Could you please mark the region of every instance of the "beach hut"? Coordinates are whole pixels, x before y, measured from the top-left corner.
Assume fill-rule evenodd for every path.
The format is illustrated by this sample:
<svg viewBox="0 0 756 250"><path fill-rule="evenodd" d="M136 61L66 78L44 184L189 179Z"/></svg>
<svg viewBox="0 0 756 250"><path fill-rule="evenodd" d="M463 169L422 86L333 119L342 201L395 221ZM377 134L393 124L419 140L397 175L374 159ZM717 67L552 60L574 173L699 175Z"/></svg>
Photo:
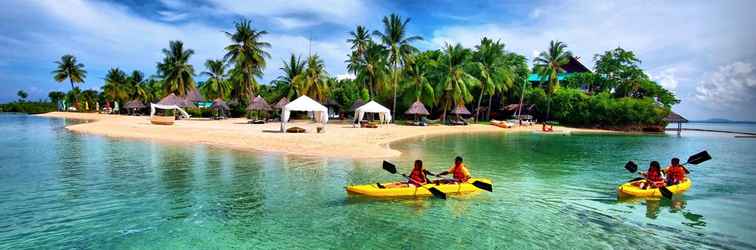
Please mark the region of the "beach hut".
<svg viewBox="0 0 756 250"><path fill-rule="evenodd" d="M328 120L328 108L315 101L307 96L304 95L291 102L284 106L282 110L281 129L282 132L286 132L287 123L290 117L291 111L304 111L313 112L315 121L321 123L326 124Z"/></svg>
<svg viewBox="0 0 756 250"><path fill-rule="evenodd" d="M274 106L274 108L277 109L282 110L285 105L289 103L289 101L287 97L282 97Z"/></svg>
<svg viewBox="0 0 756 250"><path fill-rule="evenodd" d="M388 123L392 120L391 111L387 108L374 101L371 101L359 107L355 111L355 116L357 119L357 121L361 121L365 114L366 113L375 113L379 115L379 119L381 123Z"/></svg>
<svg viewBox="0 0 756 250"><path fill-rule="evenodd" d="M678 114L674 112L670 111L670 114L662 120L668 123L677 123L677 131L678 137L681 133L682 127L682 123L687 123L688 121L687 119Z"/></svg>
<svg viewBox="0 0 756 250"><path fill-rule="evenodd" d="M258 111L258 119L252 121L251 123L256 124L261 124L265 122L264 120L260 119L260 113L263 111L268 111L272 110L271 106L265 101L265 99L258 95L251 101L246 110L249 111Z"/></svg>
<svg viewBox="0 0 756 250"><path fill-rule="evenodd" d="M147 108L146 107L146 105L139 100L129 100L123 107L130 111L135 112L139 109Z"/></svg>
<svg viewBox="0 0 756 250"><path fill-rule="evenodd" d="M466 115L471 115L471 112L463 105L457 105L450 113L455 115L457 116L457 120L450 123L453 125L467 125L467 123L463 118L462 120L461 116Z"/></svg>
<svg viewBox="0 0 756 250"><path fill-rule="evenodd" d="M193 103L200 102L204 102L206 101L204 97L202 97L198 90L196 88L187 93L187 95L183 98L186 100Z"/></svg>
<svg viewBox="0 0 756 250"><path fill-rule="evenodd" d="M420 116L425 116L430 114L426 108L423 103L418 100L419 101L414 102L410 107L405 113L407 115L414 115L415 119L416 122L419 115Z"/></svg>

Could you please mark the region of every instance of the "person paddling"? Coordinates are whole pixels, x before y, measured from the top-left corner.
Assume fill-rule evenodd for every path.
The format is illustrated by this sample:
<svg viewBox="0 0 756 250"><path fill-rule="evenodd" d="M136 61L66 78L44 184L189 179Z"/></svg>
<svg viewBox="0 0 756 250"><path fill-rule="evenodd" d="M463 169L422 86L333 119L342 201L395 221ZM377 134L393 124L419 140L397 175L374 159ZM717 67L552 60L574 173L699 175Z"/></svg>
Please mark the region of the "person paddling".
<svg viewBox="0 0 756 250"><path fill-rule="evenodd" d="M455 158L454 164L450 169L439 174L436 176L441 176L446 175L451 173L453 177L453 181L456 182L467 182L471 176L470 175L469 171L463 163L463 159L460 155Z"/></svg>
<svg viewBox="0 0 756 250"><path fill-rule="evenodd" d="M388 188L407 187L411 184L418 187L430 182L426 175L426 172L423 167L423 162L420 160L415 160L413 169L408 177L408 182L399 182L390 184L385 186L384 188ZM378 187L381 187L380 183Z"/></svg>
<svg viewBox="0 0 756 250"><path fill-rule="evenodd" d="M671 166L670 166L666 169L667 179L667 185L673 185L678 184L683 181L686 177L688 170L680 164L680 160L677 158L673 158L671 161Z"/></svg>
<svg viewBox="0 0 756 250"><path fill-rule="evenodd" d="M642 189L653 188L657 188L665 186L665 181L660 167L660 163L657 161L652 161L647 172L640 174L647 179L646 181L641 183L639 187Z"/></svg>

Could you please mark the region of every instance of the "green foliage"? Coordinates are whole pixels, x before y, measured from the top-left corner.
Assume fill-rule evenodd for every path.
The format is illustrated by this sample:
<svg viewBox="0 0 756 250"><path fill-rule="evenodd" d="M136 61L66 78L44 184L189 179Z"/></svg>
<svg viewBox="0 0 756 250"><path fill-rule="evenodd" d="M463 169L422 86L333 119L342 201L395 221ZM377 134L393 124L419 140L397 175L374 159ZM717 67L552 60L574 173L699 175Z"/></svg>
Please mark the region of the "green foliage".
<svg viewBox="0 0 756 250"><path fill-rule="evenodd" d="M293 86L300 95L306 95L323 103L328 97L328 73L326 72L324 63L317 54L314 55L308 57L306 70L300 74L296 76L293 80L294 85Z"/></svg>
<svg viewBox="0 0 756 250"><path fill-rule="evenodd" d="M60 101L64 99L66 95L64 92L56 91L51 91L53 92L49 92L48 97L50 99L51 103L56 104Z"/></svg>
<svg viewBox="0 0 756 250"><path fill-rule="evenodd" d="M225 71L226 65L223 60L206 60L205 65L207 71L202 72L202 74L208 76L207 81L202 84L201 90L208 99L213 100L217 98L224 99L230 94L231 87L227 79L226 80L227 76Z"/></svg>
<svg viewBox="0 0 756 250"><path fill-rule="evenodd" d="M83 64L77 62L77 60L75 56L67 54L67 55L62 56L60 60L55 62L57 64L57 68L52 72L54 80L60 83L68 79L71 85L71 89L79 88L74 85L85 81L86 76L87 72L84 68Z"/></svg>
<svg viewBox="0 0 756 250"><path fill-rule="evenodd" d="M17 96L22 100L20 101L25 101L28 96L28 95L25 91L21 90L20 89L17 93Z"/></svg>
<svg viewBox="0 0 756 250"><path fill-rule="evenodd" d="M22 102L13 102L4 104L0 104L0 112L15 112L20 113L35 114L51 112L56 111L57 107L54 103L50 102L31 102L26 101Z"/></svg>
<svg viewBox="0 0 756 250"><path fill-rule="evenodd" d="M163 62L157 63L157 70L158 74L164 81L163 87L166 93L173 93L179 96L183 96L185 95L195 88L194 75L194 67L188 62L190 57L194 54L194 51L190 49L184 49L183 42L179 41L169 41L169 49L163 49L162 51L165 56Z"/></svg>
<svg viewBox="0 0 756 250"><path fill-rule="evenodd" d="M228 36L232 43L225 47L226 54L223 59L230 62L235 66L230 71L232 86L231 95L233 99L245 101L249 101L253 96L253 92L257 90L258 84L256 78L261 77L266 64L266 58L270 58L270 54L264 50L270 48L270 44L261 40L263 35L268 33L263 30L257 30L253 28L249 20L243 19L235 23L235 29L234 33L224 32Z"/></svg>

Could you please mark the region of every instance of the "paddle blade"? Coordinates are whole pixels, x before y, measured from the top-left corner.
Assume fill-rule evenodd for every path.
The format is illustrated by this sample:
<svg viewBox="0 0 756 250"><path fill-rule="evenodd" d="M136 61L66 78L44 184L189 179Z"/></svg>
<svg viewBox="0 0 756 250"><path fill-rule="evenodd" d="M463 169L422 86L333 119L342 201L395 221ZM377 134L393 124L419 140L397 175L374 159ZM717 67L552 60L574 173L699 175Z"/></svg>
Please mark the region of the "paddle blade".
<svg viewBox="0 0 756 250"><path fill-rule="evenodd" d="M628 161L625 166L625 170L626 168L629 172L634 173L637 171L638 167L633 161Z"/></svg>
<svg viewBox="0 0 756 250"><path fill-rule="evenodd" d="M474 186L480 189L490 192L492 192L492 185L489 183L482 182L480 181L475 181L471 184Z"/></svg>
<svg viewBox="0 0 756 250"><path fill-rule="evenodd" d="M689 157L687 162L691 164L692 164L696 165L708 160L712 159L710 155L709 155L707 151L703 151Z"/></svg>
<svg viewBox="0 0 756 250"><path fill-rule="evenodd" d="M427 189L433 194L433 196L439 199L446 200L446 194L443 192L439 190L434 187L431 187Z"/></svg>
<svg viewBox="0 0 756 250"><path fill-rule="evenodd" d="M673 193L665 187L662 187L658 189L660 190L663 197L669 199L671 199L673 195Z"/></svg>
<svg viewBox="0 0 756 250"><path fill-rule="evenodd" d="M391 163L387 161L383 161L383 169L393 174L395 174L397 173L396 166Z"/></svg>

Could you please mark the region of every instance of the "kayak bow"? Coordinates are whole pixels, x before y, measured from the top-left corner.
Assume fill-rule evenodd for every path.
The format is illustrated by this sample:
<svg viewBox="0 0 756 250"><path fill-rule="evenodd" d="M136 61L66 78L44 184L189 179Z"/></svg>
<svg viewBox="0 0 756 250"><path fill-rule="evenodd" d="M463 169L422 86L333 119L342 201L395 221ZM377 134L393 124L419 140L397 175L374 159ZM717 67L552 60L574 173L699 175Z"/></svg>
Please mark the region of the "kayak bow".
<svg viewBox="0 0 756 250"><path fill-rule="evenodd" d="M637 185L646 181L645 179L640 181L628 182L623 184L618 187L618 195L621 197L625 197L629 196L634 197L662 197L662 193L658 188L654 188L642 189ZM674 194L679 194L684 192L692 186L692 182L689 178L685 178L685 180L678 184L665 187Z"/></svg>
<svg viewBox="0 0 756 250"><path fill-rule="evenodd" d="M418 187L411 185L409 187L387 188L380 188L375 184L371 184L347 186L346 189L347 193L376 197L405 197L426 196L430 196L433 194L427 189L433 187L447 194L460 194L477 192L481 190L472 184L476 181L488 184L492 184L491 180L480 178L472 178L464 183L442 184L428 184ZM380 185L385 186L392 183L383 183Z"/></svg>

